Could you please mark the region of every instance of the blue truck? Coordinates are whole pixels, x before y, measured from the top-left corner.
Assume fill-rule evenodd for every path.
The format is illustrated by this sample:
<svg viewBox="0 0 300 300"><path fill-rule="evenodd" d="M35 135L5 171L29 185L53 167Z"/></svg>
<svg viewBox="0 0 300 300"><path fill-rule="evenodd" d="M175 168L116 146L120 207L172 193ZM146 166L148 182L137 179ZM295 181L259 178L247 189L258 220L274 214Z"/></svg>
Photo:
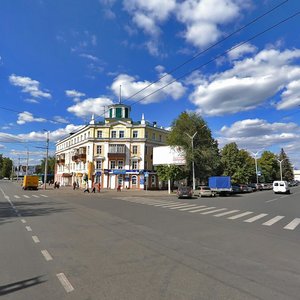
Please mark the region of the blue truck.
<svg viewBox="0 0 300 300"><path fill-rule="evenodd" d="M209 177L209 181L208 181L210 189L214 192L220 195L227 195L231 193L232 193L232 189L231 180L230 176L212 176L214 177Z"/></svg>

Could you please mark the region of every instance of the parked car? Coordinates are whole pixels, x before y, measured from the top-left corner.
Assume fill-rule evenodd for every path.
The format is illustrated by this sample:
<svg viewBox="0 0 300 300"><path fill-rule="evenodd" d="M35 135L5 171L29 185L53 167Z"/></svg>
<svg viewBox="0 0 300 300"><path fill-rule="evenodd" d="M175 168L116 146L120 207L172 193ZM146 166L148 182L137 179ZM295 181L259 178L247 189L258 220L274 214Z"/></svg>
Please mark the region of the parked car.
<svg viewBox="0 0 300 300"><path fill-rule="evenodd" d="M178 199L183 198L192 198L193 196L193 189L191 187L185 186L181 186L183 187L179 187L177 191L177 195Z"/></svg>
<svg viewBox="0 0 300 300"><path fill-rule="evenodd" d="M262 191L263 189L263 188L262 184L258 183L255 184L256 186L257 191Z"/></svg>
<svg viewBox="0 0 300 300"><path fill-rule="evenodd" d="M211 189L210 187L206 186L198 186L196 189L196 194L200 196L198 197L211 197L215 196L215 194Z"/></svg>
<svg viewBox="0 0 300 300"><path fill-rule="evenodd" d="M253 192L253 191L252 187L249 186L245 184L241 184L240 187L242 193L248 193Z"/></svg>
<svg viewBox="0 0 300 300"><path fill-rule="evenodd" d="M265 190L271 190L273 186L272 183L263 183L262 185L262 189Z"/></svg>
<svg viewBox="0 0 300 300"><path fill-rule="evenodd" d="M241 189L239 185L232 185L232 194L236 194L241 193Z"/></svg>
<svg viewBox="0 0 300 300"><path fill-rule="evenodd" d="M278 193L285 193L290 194L290 188L287 181L274 181L273 184L273 190L275 194Z"/></svg>
<svg viewBox="0 0 300 300"><path fill-rule="evenodd" d="M247 185L249 186L248 187L252 188L253 193L254 192L257 191L257 188L255 183L251 183Z"/></svg>

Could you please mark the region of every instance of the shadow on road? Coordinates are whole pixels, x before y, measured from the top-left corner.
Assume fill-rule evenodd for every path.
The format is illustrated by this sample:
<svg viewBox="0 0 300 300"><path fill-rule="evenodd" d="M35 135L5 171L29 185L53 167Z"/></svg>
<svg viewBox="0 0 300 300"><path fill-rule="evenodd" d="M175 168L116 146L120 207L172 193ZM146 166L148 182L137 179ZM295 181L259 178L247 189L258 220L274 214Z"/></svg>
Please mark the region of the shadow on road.
<svg viewBox="0 0 300 300"><path fill-rule="evenodd" d="M1 286L0 287L0 296L1 296L12 293L19 290L23 289L46 282L47 281L42 278L44 276L37 276L31 278L5 285Z"/></svg>

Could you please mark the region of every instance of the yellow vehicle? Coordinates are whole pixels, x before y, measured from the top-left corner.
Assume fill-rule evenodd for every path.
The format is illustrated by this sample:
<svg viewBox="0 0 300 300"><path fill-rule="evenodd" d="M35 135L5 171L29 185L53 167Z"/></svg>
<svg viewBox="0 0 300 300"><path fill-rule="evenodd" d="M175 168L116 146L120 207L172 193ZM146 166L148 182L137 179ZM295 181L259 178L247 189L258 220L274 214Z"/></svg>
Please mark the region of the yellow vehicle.
<svg viewBox="0 0 300 300"><path fill-rule="evenodd" d="M34 175L25 175L23 181L23 187L21 187L25 190L29 189L33 189L37 190L38 189L39 181L39 177Z"/></svg>

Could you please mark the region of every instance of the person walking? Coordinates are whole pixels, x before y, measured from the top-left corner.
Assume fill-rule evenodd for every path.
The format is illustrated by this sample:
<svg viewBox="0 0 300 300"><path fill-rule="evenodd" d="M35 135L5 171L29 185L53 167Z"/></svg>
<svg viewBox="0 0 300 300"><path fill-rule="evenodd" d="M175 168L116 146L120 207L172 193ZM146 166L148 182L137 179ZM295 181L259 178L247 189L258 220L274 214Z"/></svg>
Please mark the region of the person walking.
<svg viewBox="0 0 300 300"><path fill-rule="evenodd" d="M74 180L73 185L73 190L75 190L77 186L76 182Z"/></svg>
<svg viewBox="0 0 300 300"><path fill-rule="evenodd" d="M95 193L96 189L95 184L93 181L92 189L92 193Z"/></svg>
<svg viewBox="0 0 300 300"><path fill-rule="evenodd" d="M98 189L99 194L101 190L101 186L100 181L97 186L98 188Z"/></svg>

